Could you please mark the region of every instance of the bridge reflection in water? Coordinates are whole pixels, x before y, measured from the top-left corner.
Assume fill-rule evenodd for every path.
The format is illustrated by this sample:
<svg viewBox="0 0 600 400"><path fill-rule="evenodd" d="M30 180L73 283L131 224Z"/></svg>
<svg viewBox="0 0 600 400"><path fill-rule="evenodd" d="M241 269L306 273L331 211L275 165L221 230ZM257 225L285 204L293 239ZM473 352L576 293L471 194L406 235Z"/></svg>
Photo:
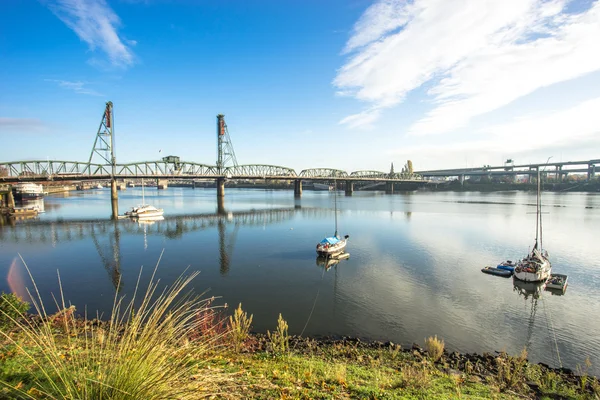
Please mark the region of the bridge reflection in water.
<svg viewBox="0 0 600 400"><path fill-rule="evenodd" d="M61 243L78 241L91 240L103 265L107 272L114 287L122 289L123 283L119 284L121 277L121 239L123 235L139 235L144 237L144 245L147 249L147 237L161 236L168 239L178 239L189 233L216 228L218 233L220 272L223 276L228 273L231 259L239 229L243 226L263 226L291 220L295 215L300 214L304 217L321 218L329 216L330 210L318 208L278 208L233 212L227 212L221 203L215 213L166 216L161 220L151 221L137 221L129 219L114 220L108 219L61 219L48 221L38 218L22 221L0 216L0 242L18 244L50 244L54 247Z"/></svg>

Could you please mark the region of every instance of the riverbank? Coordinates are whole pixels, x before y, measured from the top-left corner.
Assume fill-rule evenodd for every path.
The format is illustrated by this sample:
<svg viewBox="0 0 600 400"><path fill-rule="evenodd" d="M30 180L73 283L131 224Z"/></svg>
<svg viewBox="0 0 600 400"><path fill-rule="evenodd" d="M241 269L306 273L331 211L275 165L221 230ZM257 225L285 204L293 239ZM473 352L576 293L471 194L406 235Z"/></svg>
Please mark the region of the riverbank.
<svg viewBox="0 0 600 400"><path fill-rule="evenodd" d="M266 334L254 333L235 338L234 332L240 327L234 321L233 326L216 323L216 329L205 327L195 339L189 338L176 349L165 337L162 352L178 354L186 347L186 372L177 378L177 398L195 399L205 398L246 399L273 398L300 399L326 398L343 399L357 398L374 399L482 399L599 399L600 384L597 378L587 376L585 366L576 373L567 369L554 369L542 364L527 363L525 351L517 357L497 352L493 354L463 354L445 351L442 339L429 338L424 349L416 345L406 349L392 342L363 341L357 338L310 338L286 335L287 328ZM0 391L1 398L49 398L36 382L47 382L57 370L43 371L45 349L35 347L33 338L18 329L12 329L3 340L0 355L0 380L18 391L5 388ZM53 345L51 350L57 352L57 358L69 368L87 368L80 358L94 352L88 341L100 340L100 336L92 332L104 332L102 337L110 337L110 322L96 320L76 322L79 330L65 329L71 308L46 319L47 326L51 328ZM41 318L28 315L26 324L40 325ZM127 326L119 329L119 341L127 337ZM203 347L202 352L196 353L190 343ZM214 314L204 322L215 323ZM147 398L118 396L113 398ZM95 377L101 382L102 372ZM206 337L211 337L210 341L198 340ZM102 362L113 362L109 357ZM183 388L186 395L179 397ZM36 354L36 359L26 355Z"/></svg>

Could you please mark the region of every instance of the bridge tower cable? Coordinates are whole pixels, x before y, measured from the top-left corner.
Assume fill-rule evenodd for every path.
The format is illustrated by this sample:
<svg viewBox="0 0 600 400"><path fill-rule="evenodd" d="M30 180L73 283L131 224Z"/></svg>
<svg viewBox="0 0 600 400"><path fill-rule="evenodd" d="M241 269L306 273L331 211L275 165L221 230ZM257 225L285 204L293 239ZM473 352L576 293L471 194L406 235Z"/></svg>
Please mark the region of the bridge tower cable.
<svg viewBox="0 0 600 400"><path fill-rule="evenodd" d="M225 122L223 114L218 114L217 117L217 169L219 174L223 174L224 169L231 163L234 167L238 165L235 153L229 134L226 122Z"/></svg>

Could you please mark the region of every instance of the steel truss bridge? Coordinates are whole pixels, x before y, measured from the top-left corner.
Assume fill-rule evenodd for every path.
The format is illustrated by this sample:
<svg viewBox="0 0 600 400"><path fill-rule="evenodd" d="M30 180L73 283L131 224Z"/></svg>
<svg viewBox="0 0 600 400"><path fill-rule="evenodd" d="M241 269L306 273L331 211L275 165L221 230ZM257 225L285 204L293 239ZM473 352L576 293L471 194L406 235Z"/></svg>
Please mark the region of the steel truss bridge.
<svg viewBox="0 0 600 400"><path fill-rule="evenodd" d="M306 169L298 173L293 169L281 166L252 164L248 165L238 165L220 168L217 166L185 161L169 162L162 160L119 164L115 164L114 178L119 179L151 178L162 179L244 179L296 180L327 181L334 179L357 181L408 182L423 182L423 178L417 174L399 173L389 173L378 171L356 171L349 174L345 171L331 168L322 168ZM46 160L0 162L0 182L8 183L42 181L64 181L107 180L112 178L112 165L72 161Z"/></svg>

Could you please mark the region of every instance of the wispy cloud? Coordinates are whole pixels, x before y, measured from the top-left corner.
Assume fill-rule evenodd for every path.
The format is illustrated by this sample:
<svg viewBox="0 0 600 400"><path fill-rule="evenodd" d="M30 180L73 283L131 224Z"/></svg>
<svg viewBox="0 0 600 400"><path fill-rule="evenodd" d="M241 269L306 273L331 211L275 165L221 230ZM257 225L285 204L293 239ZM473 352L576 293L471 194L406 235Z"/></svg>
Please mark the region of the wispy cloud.
<svg viewBox="0 0 600 400"><path fill-rule="evenodd" d="M88 83L86 82L78 81L74 82L62 80L46 79L45 81L57 83L61 87L72 90L79 94L83 94L95 96L103 96L102 94L94 90L87 87Z"/></svg>
<svg viewBox="0 0 600 400"><path fill-rule="evenodd" d="M135 58L131 48L137 42L125 39L118 34L117 30L121 25L120 19L104 0L50 0L49 7L53 13L75 32L80 39L88 44L90 50L94 51L98 48L105 53L113 66L126 67L133 65Z"/></svg>
<svg viewBox="0 0 600 400"><path fill-rule="evenodd" d="M576 14L567 12L570 0L415 0L411 2L402 0L381 0L367 9L355 26L345 50L353 54L335 77L334 84L340 92L372 104L361 113L344 118L341 123L357 126L377 120L382 110L400 104L409 92L427 83L434 108L410 128L410 133L417 135L449 132L466 125L474 117L497 109L540 88L575 78L600 69L600 55L595 38L600 37L600 0L593 1L586 10Z"/></svg>
<svg viewBox="0 0 600 400"><path fill-rule="evenodd" d="M31 132L41 132L47 128L46 124L40 120L35 118L20 118L0 117L0 133L5 133L12 134L16 132L22 133Z"/></svg>
<svg viewBox="0 0 600 400"><path fill-rule="evenodd" d="M503 155L518 158L518 155L530 157L540 155L538 161L543 161L549 155L558 155L557 151L567 155L573 152L573 157L585 157L588 152L590 157L597 157L597 149L600 144L600 97L581 102L567 109L552 110L533 116L517 118L510 122L486 127L480 131L480 140L457 140L450 144L429 143L421 145L404 147L390 153L399 156L411 157L424 161L429 168L459 166L467 153L470 163L476 165L490 164L490 160L497 160ZM436 165L430 164L437 161Z"/></svg>

